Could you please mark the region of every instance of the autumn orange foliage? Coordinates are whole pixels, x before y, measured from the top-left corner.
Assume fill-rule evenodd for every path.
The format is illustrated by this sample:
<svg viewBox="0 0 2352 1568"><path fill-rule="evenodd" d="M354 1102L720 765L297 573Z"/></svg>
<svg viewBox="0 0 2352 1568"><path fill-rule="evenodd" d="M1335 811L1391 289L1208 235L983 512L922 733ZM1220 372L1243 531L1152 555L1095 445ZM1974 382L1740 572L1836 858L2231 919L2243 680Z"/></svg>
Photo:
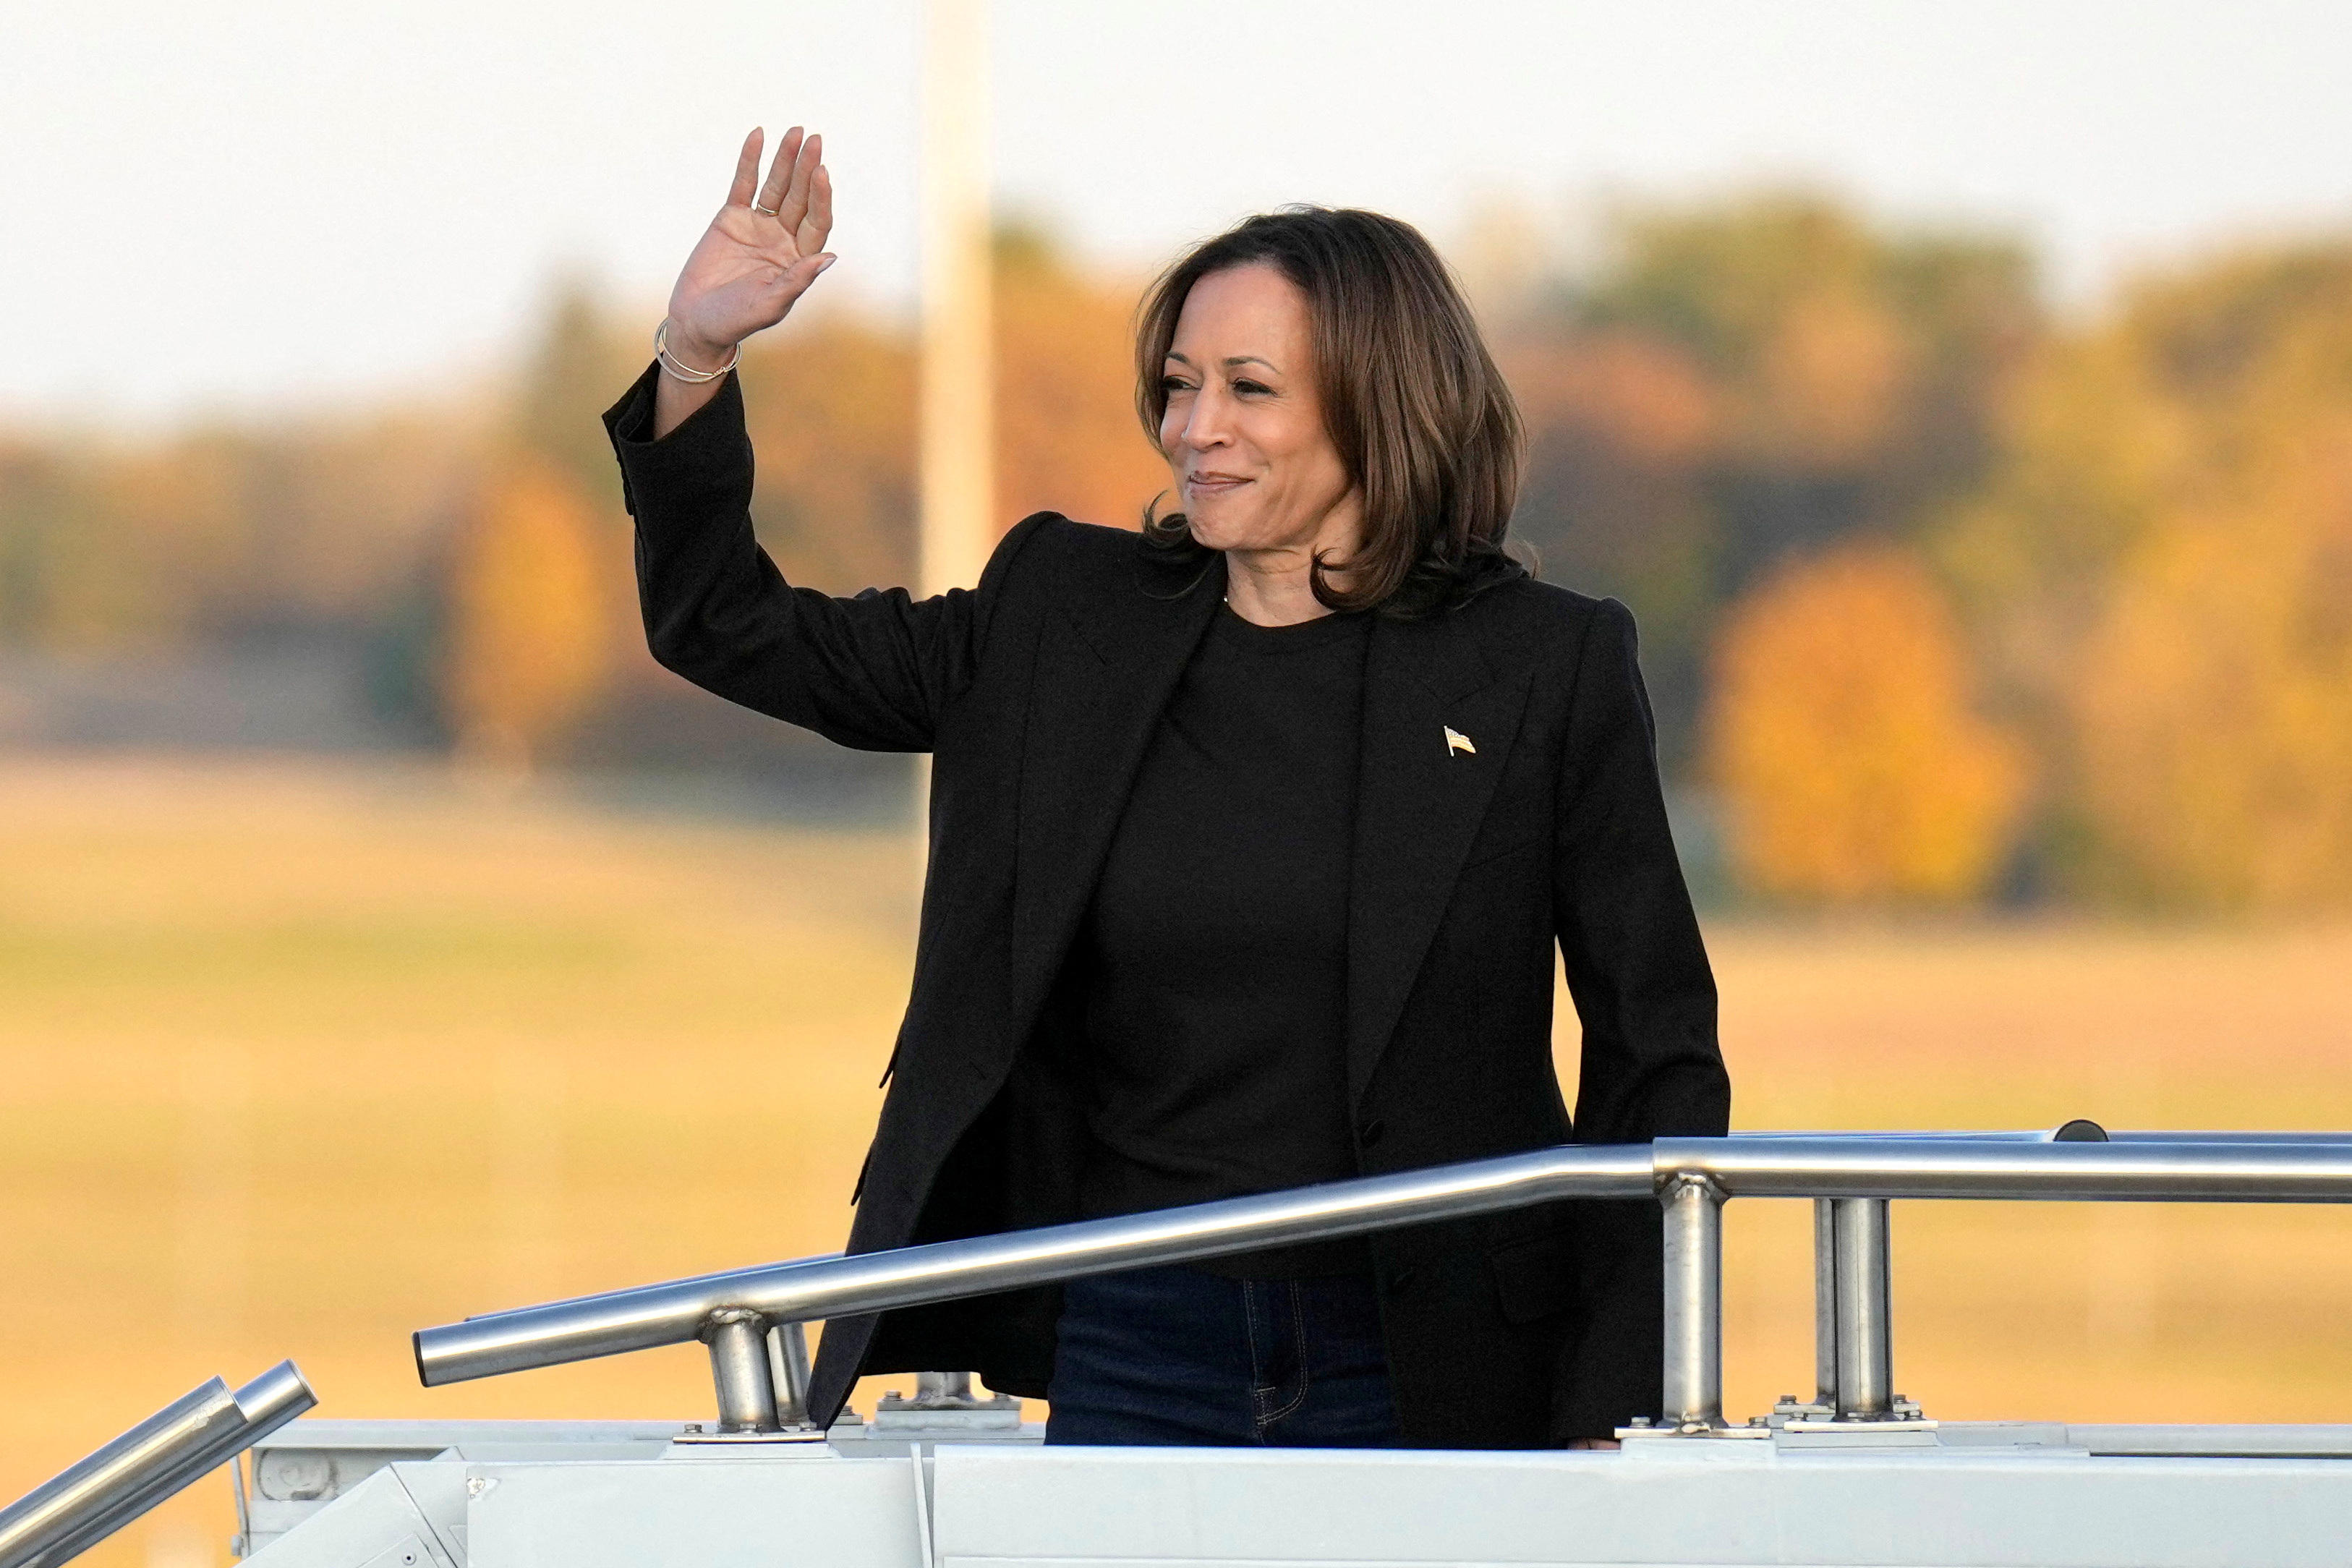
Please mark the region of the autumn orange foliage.
<svg viewBox="0 0 2352 1568"><path fill-rule="evenodd" d="M2067 891L2128 902L2215 909L2340 907L2352 900L2352 247L2317 245L2235 256L2141 285L2096 329L2052 345L2013 404L2003 465L1981 496L1959 512L1939 552L1948 575L1963 588L1983 662L2033 724L2074 841L2060 869Z"/></svg>
<svg viewBox="0 0 2352 1568"><path fill-rule="evenodd" d="M1531 436L1513 540L1534 548L1545 577L1633 608L1668 780L1722 791L1735 872L1754 889L1807 900L1962 900L1986 889L2005 861L2049 897L2213 910L2352 905L2352 243L2329 238L2210 258L2139 283L2087 324L2054 325L2039 310L2031 254L2002 236L1887 226L1817 195L1770 192L1617 212L1581 268L1555 274L1521 232L1488 318ZM775 768L793 737L713 702L648 658L629 589L630 528L598 414L646 363L650 304L621 310L578 283L555 291L516 384L492 400L347 418L204 427L152 442L26 435L0 438L0 658L134 663L313 649L389 738L446 736L476 755L676 768ZM751 513L759 538L793 583L837 593L908 582L914 574L917 353L904 322L830 296L745 347L743 398L759 461ZM998 525L1039 509L1129 526L1166 478L1132 411L1130 321L1139 279L1086 266L1034 226L1008 226L994 245Z"/></svg>
<svg viewBox="0 0 2352 1568"><path fill-rule="evenodd" d="M2128 563L2108 613L2089 642L2074 699L2086 802L2114 852L2127 865L2131 891L2169 901L2284 910L2352 900L2352 439L2341 439L2331 458L2289 468L2272 486L2230 508L2166 520Z"/></svg>
<svg viewBox="0 0 2352 1568"><path fill-rule="evenodd" d="M1053 510L1089 522L1134 527L1144 507L1167 483L1167 470L1135 419L1131 321L1140 288L1131 280L1082 274L1039 235L1016 228L1000 237L994 250L997 514L1003 527L1037 510Z"/></svg>
<svg viewBox="0 0 2352 1568"><path fill-rule="evenodd" d="M498 769L523 771L541 760L596 699L607 665L611 618L599 531L575 487L551 465L519 457L492 478L456 542L448 580L449 628L441 669L442 690L462 755Z"/></svg>
<svg viewBox="0 0 2352 1568"><path fill-rule="evenodd" d="M1850 546L1779 574L1732 611L1718 644L1708 736L1710 774L1723 793L1736 870L1751 889L1799 900L1953 902L1980 895L2000 866L2022 799L2026 767L2017 744L1971 710L1966 650L1954 618L1925 571L1910 554L1890 546Z"/></svg>
<svg viewBox="0 0 2352 1568"><path fill-rule="evenodd" d="M752 510L759 535L790 581L838 593L909 581L914 566L915 354L903 337L839 312L814 315L771 340L755 339L745 350L745 414L758 461Z"/></svg>

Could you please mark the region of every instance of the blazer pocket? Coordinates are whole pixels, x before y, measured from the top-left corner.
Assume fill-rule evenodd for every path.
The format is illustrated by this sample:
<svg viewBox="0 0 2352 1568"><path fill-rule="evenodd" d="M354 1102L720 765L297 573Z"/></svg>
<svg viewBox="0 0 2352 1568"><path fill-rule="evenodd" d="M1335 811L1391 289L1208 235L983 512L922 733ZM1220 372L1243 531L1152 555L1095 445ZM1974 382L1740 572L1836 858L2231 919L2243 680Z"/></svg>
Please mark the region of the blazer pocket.
<svg viewBox="0 0 2352 1568"><path fill-rule="evenodd" d="M1567 1310L1576 1301L1573 1248L1562 1235L1549 1234L1500 1247L1487 1255L1504 1319L1514 1325L1527 1325Z"/></svg>

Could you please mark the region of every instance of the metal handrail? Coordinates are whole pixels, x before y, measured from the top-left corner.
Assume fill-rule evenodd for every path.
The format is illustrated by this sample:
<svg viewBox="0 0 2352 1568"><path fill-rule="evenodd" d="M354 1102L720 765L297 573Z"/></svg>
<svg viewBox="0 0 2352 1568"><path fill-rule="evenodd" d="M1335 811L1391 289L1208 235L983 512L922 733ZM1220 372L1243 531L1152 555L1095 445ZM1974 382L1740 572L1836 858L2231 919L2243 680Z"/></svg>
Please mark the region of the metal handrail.
<svg viewBox="0 0 2352 1568"><path fill-rule="evenodd" d="M2011 1130L1896 1130L1857 1132L1847 1131L1759 1131L1741 1132L1739 1136L1768 1139L1816 1138L1894 1138L1986 1142L2104 1142L2134 1138L2137 1133L2110 1133L2099 1124L2085 1119L2074 1119L2054 1128Z"/></svg>
<svg viewBox="0 0 2352 1568"><path fill-rule="evenodd" d="M2099 1142L2174 1144L2250 1144L2321 1147L2352 1147L2352 1132L2313 1131L2196 1131L2106 1130L2095 1121L2078 1119L2052 1129L2005 1131L1743 1131L1735 1135L1746 1139L1859 1142L1893 1140L1979 1143Z"/></svg>
<svg viewBox="0 0 2352 1568"><path fill-rule="evenodd" d="M966 1298L1094 1275L1500 1212L1565 1199L1656 1196L1664 1204L1667 1278L1664 1406L1675 1430L1720 1430L1720 1205L1734 1195L1817 1199L1817 1314L1822 1404L1849 1419L1892 1417L1885 1205L1890 1198L2176 1201L2352 1202L2352 1133L2101 1134L2093 1123L2073 1123L2054 1132L1755 1134L1557 1149L1128 1216L833 1258L799 1260L497 1313L417 1331L413 1342L421 1380L429 1386L703 1339L709 1344L726 1426L769 1426L758 1413L775 1403L769 1371L782 1357L773 1339L763 1359L758 1337L804 1322Z"/></svg>
<svg viewBox="0 0 2352 1568"><path fill-rule="evenodd" d="M722 1312L750 1312L771 1323L827 1319L968 1297L1135 1268L1199 1260L1281 1245L1347 1237L1402 1225L1497 1212L1566 1197L1649 1197L1656 1184L1649 1145L1574 1146L1138 1215L822 1260L802 1260L492 1314L415 1332L413 1341L421 1380L428 1386L696 1341Z"/></svg>
<svg viewBox="0 0 2352 1568"><path fill-rule="evenodd" d="M2249 1143L2327 1147L2352 1146L2352 1132L2224 1131L2131 1131L2108 1133L2108 1141L2142 1143L2178 1144L2235 1144Z"/></svg>
<svg viewBox="0 0 2352 1568"><path fill-rule="evenodd" d="M1834 1198L2010 1199L2054 1201L2352 1202L2352 1144L2338 1142L2181 1142L2130 1141L2032 1143L1896 1137L1739 1137L1661 1140L1650 1146L1661 1188L1682 1177L1705 1178L1728 1196Z"/></svg>
<svg viewBox="0 0 2352 1568"><path fill-rule="evenodd" d="M2198 1141L2161 1133L2112 1135L2106 1142L1837 1136L1662 1140L1654 1146L1664 1213L1664 1362L1661 1373L1664 1431L1679 1436L1752 1435L1768 1427L1727 1426L1721 1397L1721 1207L1734 1195L1815 1199L1816 1393L1809 1403L1779 1406L1774 1420L1906 1426L1923 1417L1894 1390L1892 1364L1890 1201L1896 1198L2189 1202L2352 1202L2352 1138L2329 1133L2214 1134Z"/></svg>
<svg viewBox="0 0 2352 1568"><path fill-rule="evenodd" d="M0 1568L60 1564L97 1543L316 1405L315 1395L292 1362L288 1360L233 1392L216 1376L79 1461L0 1513Z"/></svg>

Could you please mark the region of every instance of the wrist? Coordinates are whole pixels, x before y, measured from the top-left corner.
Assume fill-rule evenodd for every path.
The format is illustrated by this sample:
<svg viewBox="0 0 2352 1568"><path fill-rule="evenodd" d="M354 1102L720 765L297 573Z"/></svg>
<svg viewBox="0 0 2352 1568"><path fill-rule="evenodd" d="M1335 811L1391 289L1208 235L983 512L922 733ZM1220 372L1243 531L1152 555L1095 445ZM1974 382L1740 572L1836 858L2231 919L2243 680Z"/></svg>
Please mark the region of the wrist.
<svg viewBox="0 0 2352 1568"><path fill-rule="evenodd" d="M706 372L717 371L730 364L737 351L734 343L715 343L708 341L671 316L665 342L667 353L688 369Z"/></svg>

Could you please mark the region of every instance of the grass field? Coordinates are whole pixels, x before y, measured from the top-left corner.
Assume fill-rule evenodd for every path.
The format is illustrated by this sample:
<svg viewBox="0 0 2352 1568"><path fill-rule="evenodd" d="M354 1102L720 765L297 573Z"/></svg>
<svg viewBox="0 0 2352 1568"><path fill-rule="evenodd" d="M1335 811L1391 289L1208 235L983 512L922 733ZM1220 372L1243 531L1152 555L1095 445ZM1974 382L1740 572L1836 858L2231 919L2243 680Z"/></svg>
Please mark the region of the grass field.
<svg viewBox="0 0 2352 1568"><path fill-rule="evenodd" d="M618 811L556 795L482 795L427 769L25 757L0 761L0 1489L8 1498L215 1371L236 1382L291 1354L335 1415L701 1415L709 1401L701 1352L691 1347L431 1392L415 1386L406 1334L472 1311L836 1247L909 963L917 848L898 835L801 831ZM2021 1126L2090 1114L2115 1126L2352 1127L2352 930L2153 930L2049 923L1855 926L1719 922L1711 927L1741 1126ZM1941 1416L2297 1420L2352 1418L2352 1215L2331 1211L1912 1204L1896 1209L1897 1384ZM1809 1218L1801 1205L1747 1203L1731 1210L1727 1352L1730 1404L1743 1415L1811 1382ZM214 1481L136 1526L91 1562L193 1564L225 1561L226 1486Z"/></svg>

